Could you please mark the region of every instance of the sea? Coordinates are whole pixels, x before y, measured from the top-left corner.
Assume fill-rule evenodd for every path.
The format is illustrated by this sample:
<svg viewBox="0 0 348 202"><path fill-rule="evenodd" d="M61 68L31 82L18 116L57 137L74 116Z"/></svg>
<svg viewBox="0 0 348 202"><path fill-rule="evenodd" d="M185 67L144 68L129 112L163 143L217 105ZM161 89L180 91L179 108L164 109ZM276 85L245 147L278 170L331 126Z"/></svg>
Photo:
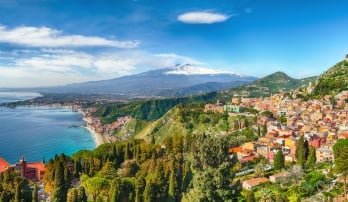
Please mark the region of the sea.
<svg viewBox="0 0 348 202"><path fill-rule="evenodd" d="M82 127L85 123L82 114L69 109L44 106L21 106L14 108L0 107L0 157L11 163L17 163L22 156L29 162L46 161L52 158L57 154L63 153L69 155L73 154L80 150L85 149L89 150L95 148L96 144L91 133L86 129ZM30 99L41 95L37 93L25 92L0 92L0 103L17 101Z"/></svg>

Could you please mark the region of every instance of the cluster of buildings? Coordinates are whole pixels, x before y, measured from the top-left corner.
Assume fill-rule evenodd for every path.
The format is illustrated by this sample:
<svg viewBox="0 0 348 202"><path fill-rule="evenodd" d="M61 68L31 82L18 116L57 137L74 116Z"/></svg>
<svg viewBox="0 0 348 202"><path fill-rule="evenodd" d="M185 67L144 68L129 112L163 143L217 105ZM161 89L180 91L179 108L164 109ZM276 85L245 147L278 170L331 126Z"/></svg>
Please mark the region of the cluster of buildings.
<svg viewBox="0 0 348 202"><path fill-rule="evenodd" d="M295 162L296 143L301 135L308 141L309 146L316 147L316 156L317 162L330 161L334 161L333 146L339 139L344 139L348 138L348 91L344 91L333 97L326 96L321 100L302 101L298 99L288 99L279 94L264 99L260 98L254 98L240 99L239 105L244 107L248 106L258 110L269 110L274 115L272 117L266 116L261 116L257 117L258 125L265 125L267 129L266 136L259 137L257 141L247 142L240 146L228 149L231 154L237 155L238 159L241 163L252 161L256 158L262 156L273 162L276 152L282 151L286 161ZM276 183L283 179L287 179L291 174L283 170L283 172L274 174L268 178L263 177L250 179L242 181L242 188L250 190L262 184L270 182ZM285 118L285 122L281 123L273 117L283 117Z"/></svg>
<svg viewBox="0 0 348 202"><path fill-rule="evenodd" d="M261 111L269 111L272 116L260 115L257 118L257 126L253 126L255 130L260 130L260 126L267 129L267 133L263 136L259 137L256 141L247 142L237 147L230 148L229 152L234 155L237 155L239 162L244 163L251 161L261 156L273 162L275 155L278 151L282 151L286 161L293 162L297 160L295 158L296 144L302 134L309 145L316 148L316 156L317 162L330 161L334 161L333 146L339 139L344 139L348 138L348 91L344 91L334 96L325 96L320 100L315 100L303 101L299 99L290 99L282 94L278 94L265 98L232 98L230 105L222 105L219 101L215 104L206 104L205 111L220 113L225 112L237 112L241 111L226 110L226 106L233 106L240 107L237 109L252 108ZM289 172L282 172L274 175L269 178L255 178L243 181L242 187L249 190L261 184L269 182L276 182L280 179L288 177ZM281 123L279 117L283 117Z"/></svg>
<svg viewBox="0 0 348 202"><path fill-rule="evenodd" d="M244 162L252 161L255 157L263 156L272 162L276 152L281 150L285 156L285 161L295 161L296 143L301 135L308 141L309 145L316 148L316 156L318 162L327 161L333 161L334 159L332 147L338 139L348 138L348 91L343 91L334 97L326 96L321 100L302 101L299 99L290 99L281 94L277 94L267 98L233 98L231 103L241 108L248 107L263 111L267 110L273 114L272 117L266 116L259 116L257 120L259 125L264 125L268 128L266 135L253 142L247 142L238 147L230 148L229 152L237 154L239 161ZM209 104L204 107L206 111L224 112L217 106L222 106L223 110L223 105L216 103L213 107ZM283 124L273 117L279 117L283 117Z"/></svg>
<svg viewBox="0 0 348 202"><path fill-rule="evenodd" d="M32 181L39 181L42 179L45 172L45 164L42 162L28 162L22 157L17 164L10 164L6 161L4 159L0 158L0 173L2 173L8 170L18 173L20 176Z"/></svg>
<svg viewBox="0 0 348 202"><path fill-rule="evenodd" d="M107 138L107 141L112 142L116 141L116 138L117 137L113 136L114 131L124 126L131 120L132 120L131 116L118 117L115 121L109 124L102 124L101 120L99 118L92 116L92 114L96 109L93 107L89 108L87 108L83 110L84 115L84 119L85 119L87 123L87 127L91 128L93 130L99 135L105 135L103 136Z"/></svg>

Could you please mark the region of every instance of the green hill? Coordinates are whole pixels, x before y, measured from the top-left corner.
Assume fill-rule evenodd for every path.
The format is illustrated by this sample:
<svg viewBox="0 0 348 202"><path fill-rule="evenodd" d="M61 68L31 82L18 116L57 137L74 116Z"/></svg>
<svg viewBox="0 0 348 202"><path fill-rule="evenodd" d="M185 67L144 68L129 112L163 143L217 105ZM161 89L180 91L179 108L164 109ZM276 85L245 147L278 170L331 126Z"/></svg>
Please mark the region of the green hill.
<svg viewBox="0 0 348 202"><path fill-rule="evenodd" d="M266 97L272 94L279 93L281 90L286 91L294 90L303 86L307 86L309 82L313 82L318 77L311 77L300 79L295 79L289 76L283 72L276 72L272 74L262 78L249 84L222 92L219 97L223 100L228 99L233 96L252 97Z"/></svg>
<svg viewBox="0 0 348 202"><path fill-rule="evenodd" d="M344 90L348 90L348 60L345 60L338 63L329 69L321 75L320 76L316 82L312 94L313 97L319 98L325 95L334 95Z"/></svg>

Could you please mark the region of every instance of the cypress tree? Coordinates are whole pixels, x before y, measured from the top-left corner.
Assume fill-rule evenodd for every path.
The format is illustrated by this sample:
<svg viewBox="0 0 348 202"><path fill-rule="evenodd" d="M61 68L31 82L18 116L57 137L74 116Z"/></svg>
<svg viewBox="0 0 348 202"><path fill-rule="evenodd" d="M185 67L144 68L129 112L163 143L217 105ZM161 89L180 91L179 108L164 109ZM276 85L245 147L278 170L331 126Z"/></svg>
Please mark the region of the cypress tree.
<svg viewBox="0 0 348 202"><path fill-rule="evenodd" d="M35 184L32 194L32 196L33 202L38 202L38 188L37 184Z"/></svg>
<svg viewBox="0 0 348 202"><path fill-rule="evenodd" d="M175 190L177 186L176 181L175 172L176 171L172 170L170 175L169 182L169 188L168 193L167 202L175 202Z"/></svg>
<svg viewBox="0 0 348 202"><path fill-rule="evenodd" d="M295 156L296 158L296 163L302 166L303 166L305 162L304 158L305 160L304 153L304 137L302 134L296 144Z"/></svg>
<svg viewBox="0 0 348 202"><path fill-rule="evenodd" d="M115 178L112 182L110 192L110 202L115 202L119 201L119 199L121 194L122 188L122 182L120 178Z"/></svg>
<svg viewBox="0 0 348 202"><path fill-rule="evenodd" d="M86 189L82 186L81 185L78 189L78 201L81 202L87 202L87 196L85 190Z"/></svg>
<svg viewBox="0 0 348 202"><path fill-rule="evenodd" d="M140 202L144 201L143 196L143 194L146 184L145 180L143 176L140 176L140 177L136 179L135 186L135 202Z"/></svg>
<svg viewBox="0 0 348 202"><path fill-rule="evenodd" d="M256 202L255 196L253 191L247 190L246 193L245 197L246 201L247 202Z"/></svg>
<svg viewBox="0 0 348 202"><path fill-rule="evenodd" d="M78 194L78 190L75 188L73 188L69 190L67 198L67 202L79 202Z"/></svg>
<svg viewBox="0 0 348 202"><path fill-rule="evenodd" d="M285 162L284 156L282 151L278 151L275 156L274 161L274 169L277 170L282 170L280 169L284 168Z"/></svg>
<svg viewBox="0 0 348 202"><path fill-rule="evenodd" d="M126 145L124 152L124 160L129 160L130 158L129 150L129 146L127 142Z"/></svg>
<svg viewBox="0 0 348 202"><path fill-rule="evenodd" d="M308 159L307 162L307 167L311 169L313 169L315 167L316 161L316 151L315 147L311 146L310 146Z"/></svg>

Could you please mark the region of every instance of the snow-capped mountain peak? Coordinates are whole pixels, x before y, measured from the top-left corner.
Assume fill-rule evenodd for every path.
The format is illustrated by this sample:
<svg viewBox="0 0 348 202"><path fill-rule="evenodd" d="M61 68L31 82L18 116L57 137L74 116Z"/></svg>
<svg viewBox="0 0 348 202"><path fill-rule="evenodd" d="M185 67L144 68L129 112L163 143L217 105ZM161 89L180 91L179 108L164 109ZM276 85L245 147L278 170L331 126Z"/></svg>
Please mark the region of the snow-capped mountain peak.
<svg viewBox="0 0 348 202"><path fill-rule="evenodd" d="M165 72L165 74L170 75L170 74L179 75L208 75L225 74L231 74L240 76L244 76L232 72L214 69L207 68L198 66L196 66L189 64L184 64L182 65L176 65L172 70Z"/></svg>

